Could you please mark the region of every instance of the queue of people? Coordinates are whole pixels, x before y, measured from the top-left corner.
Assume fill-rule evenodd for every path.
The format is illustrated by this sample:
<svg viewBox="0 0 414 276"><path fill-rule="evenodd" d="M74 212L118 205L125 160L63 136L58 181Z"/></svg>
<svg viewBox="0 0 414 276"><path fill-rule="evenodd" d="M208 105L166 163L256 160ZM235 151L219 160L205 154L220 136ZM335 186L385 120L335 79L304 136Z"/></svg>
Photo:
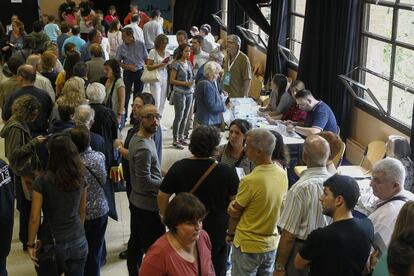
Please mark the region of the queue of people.
<svg viewBox="0 0 414 276"><path fill-rule="evenodd" d="M87 1L82 1L74 20L77 7L73 1L67 0L59 8L60 23L52 16L36 24L33 34L26 36L21 22L14 17L7 43L1 50L8 55L6 68L10 78L0 83L0 103L5 124L0 134L5 140L5 153L10 165L0 162L0 226L6 230L0 241L0 276L7 275L6 260L10 250L13 201L10 182L14 182L19 213L19 239L34 264L38 275L98 275L106 257L105 235L109 217L117 219L111 173L122 163L131 218L128 246L120 255L126 262L129 275L226 275L230 269L232 275L354 275L375 274L409 275L413 270L413 228L413 164L404 141L390 143L386 158L373 165L371 185L373 194L378 199L367 217L362 219L352 216L360 194L358 183L351 177L338 175L332 161L342 143L334 114L328 105L314 97L299 79L290 83L286 75L273 75L269 105L260 110L271 124L285 124L288 131L295 131L305 139L302 158L307 167L293 187L288 185L289 153L280 133L257 128L244 119L236 119L229 124L228 143L220 145L223 113L232 106L229 98L248 97L252 75L249 59L241 50L241 38L232 34L227 36L225 57L213 44L210 25L202 25L199 32L195 29L190 43L186 31L177 31L176 36L179 45L172 56L166 51L168 37L162 33L160 11L154 10L149 18L134 2L122 28L115 6L110 7L106 16ZM175 162L167 172L161 170L164 127L161 122L168 97L175 114L172 132L174 149L188 148L192 156ZM143 93L144 82L140 79L145 71L156 71L159 76L148 84L151 93ZM131 126L124 141L118 134L127 124L129 115ZM132 113L127 113L132 97Z"/></svg>

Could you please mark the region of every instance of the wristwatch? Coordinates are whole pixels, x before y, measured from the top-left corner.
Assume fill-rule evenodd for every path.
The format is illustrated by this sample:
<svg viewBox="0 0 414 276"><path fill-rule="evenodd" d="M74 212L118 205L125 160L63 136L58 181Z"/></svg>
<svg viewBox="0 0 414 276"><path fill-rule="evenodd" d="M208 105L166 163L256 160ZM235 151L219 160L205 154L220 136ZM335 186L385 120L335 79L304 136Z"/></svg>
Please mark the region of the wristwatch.
<svg viewBox="0 0 414 276"><path fill-rule="evenodd" d="M275 266L275 270L278 271L285 271L285 267L284 266L279 264L280 263L276 263Z"/></svg>

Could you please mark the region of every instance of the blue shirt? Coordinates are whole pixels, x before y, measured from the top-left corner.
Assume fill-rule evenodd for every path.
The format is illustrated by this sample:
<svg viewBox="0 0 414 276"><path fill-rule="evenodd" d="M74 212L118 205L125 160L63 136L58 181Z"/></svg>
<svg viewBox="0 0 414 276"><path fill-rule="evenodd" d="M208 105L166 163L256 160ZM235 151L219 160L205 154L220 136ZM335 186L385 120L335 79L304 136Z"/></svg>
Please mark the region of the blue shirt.
<svg viewBox="0 0 414 276"><path fill-rule="evenodd" d="M338 133L338 129L336 119L332 111L328 105L321 101L309 112L304 124L305 127L312 127L317 128L323 131L330 131L334 133Z"/></svg>
<svg viewBox="0 0 414 276"><path fill-rule="evenodd" d="M145 63L145 61L148 57L148 55L147 51L143 42L135 40L132 44L128 45L124 43L119 46L116 55L115 59L122 62L124 64L132 64L136 65L136 69L139 70L143 68Z"/></svg>
<svg viewBox="0 0 414 276"><path fill-rule="evenodd" d="M76 45L76 49L79 53L82 47L82 46L86 44L86 42L81 38L79 36L73 35L65 40L63 44L62 48L61 50L63 54L64 52L64 48L67 43L72 43Z"/></svg>
<svg viewBox="0 0 414 276"><path fill-rule="evenodd" d="M45 34L49 37L51 41L56 42L57 40L58 32L59 34L60 30L58 25L54 23L48 23L44 28L44 30Z"/></svg>

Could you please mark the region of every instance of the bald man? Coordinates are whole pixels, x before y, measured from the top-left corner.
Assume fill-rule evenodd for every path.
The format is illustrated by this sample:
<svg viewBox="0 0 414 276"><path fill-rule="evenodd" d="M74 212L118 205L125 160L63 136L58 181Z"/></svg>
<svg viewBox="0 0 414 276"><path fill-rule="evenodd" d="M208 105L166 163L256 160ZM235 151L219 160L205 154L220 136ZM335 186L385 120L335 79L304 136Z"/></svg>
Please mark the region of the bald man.
<svg viewBox="0 0 414 276"><path fill-rule="evenodd" d="M143 255L152 244L166 231L160 219L157 203L157 195L162 180L159 160L158 160L156 147L152 137L159 126L161 117L155 105L147 104L140 109L139 115L140 127L136 135L134 135L129 144L128 158L131 180L130 208L131 216L131 232L128 244L127 263L129 275L138 275L138 271L141 264Z"/></svg>
<svg viewBox="0 0 414 276"><path fill-rule="evenodd" d="M26 95L32 95L40 102L41 108L39 111L39 114L36 120L32 123L28 124L30 130L33 137L40 135L46 134L48 127L48 120L53 107L53 103L51 98L46 91L38 88L34 86L36 79L36 72L32 65L25 64L18 67L16 78L21 88L17 90L7 97L5 101L4 107L2 110L2 120L7 121L11 116L11 107L14 101L21 96Z"/></svg>
<svg viewBox="0 0 414 276"><path fill-rule="evenodd" d="M297 270L294 265L294 258L298 252L302 247L304 242L312 231L318 228L325 227L328 223L327 219L322 212L322 207L319 202L319 198L323 192L323 183L331 176L327 170L326 165L330 152L329 143L323 138L316 135L310 135L305 140L303 152L303 159L309 168L301 174L300 179L294 184L287 194L283 210L278 225L283 230L281 236L276 256L275 270L274 275L308 275L308 270Z"/></svg>
<svg viewBox="0 0 414 276"><path fill-rule="evenodd" d="M49 79L45 77L40 73L42 69L41 58L41 56L36 54L32 54L31 56L30 54L26 61L26 64L32 65L36 71L36 79L34 85L34 86L47 92L51 98L54 103L55 99L55 92Z"/></svg>

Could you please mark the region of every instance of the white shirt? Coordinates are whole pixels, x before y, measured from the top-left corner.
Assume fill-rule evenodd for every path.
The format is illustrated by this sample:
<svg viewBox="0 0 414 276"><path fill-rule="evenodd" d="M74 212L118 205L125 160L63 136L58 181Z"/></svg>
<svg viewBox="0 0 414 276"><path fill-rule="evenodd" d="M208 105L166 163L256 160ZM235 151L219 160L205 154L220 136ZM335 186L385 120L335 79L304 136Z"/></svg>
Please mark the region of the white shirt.
<svg viewBox="0 0 414 276"><path fill-rule="evenodd" d="M278 224L278 226L302 240L306 240L309 234L314 230L328 225L329 220L326 216L322 214L322 207L319 198L323 193L323 183L331 176L325 167L316 167L312 168L309 168L302 173L300 178L292 187L288 192L284 202L282 212Z"/></svg>
<svg viewBox="0 0 414 276"><path fill-rule="evenodd" d="M145 43L143 32L143 31L136 23L132 23L127 25L126 24L125 28L129 27L130 28L133 30L134 34L134 36L135 40L142 41L140 42Z"/></svg>
<svg viewBox="0 0 414 276"><path fill-rule="evenodd" d="M406 202L402 200L395 200L387 203L378 208L370 214L368 218L370 219L373 224L375 233L379 233L385 244L388 247L393 232L397 217L401 209ZM402 191L393 197L400 196L404 196L410 200L414 200L414 194L406 190L402 190ZM384 202L387 200L378 200L376 206L380 205Z"/></svg>
<svg viewBox="0 0 414 276"><path fill-rule="evenodd" d="M51 98L53 103L54 101L55 103L55 92L51 84L50 80L42 75L38 72L36 72L36 79L34 85L35 87L43 90L46 91Z"/></svg>
<svg viewBox="0 0 414 276"><path fill-rule="evenodd" d="M219 44L215 43L215 40L211 33L210 33L204 37L204 39L202 49L207 53L209 53L214 50L219 46L217 45Z"/></svg>
<svg viewBox="0 0 414 276"><path fill-rule="evenodd" d="M150 21L146 23L143 27L144 38L145 40L145 45L147 49L153 49L154 47L154 43L155 39L158 35L163 33L162 25L157 21L155 20L150 20Z"/></svg>
<svg viewBox="0 0 414 276"><path fill-rule="evenodd" d="M102 48L105 61L109 59L110 47L110 46L108 38L104 37L103 37L101 42L101 46Z"/></svg>
<svg viewBox="0 0 414 276"><path fill-rule="evenodd" d="M118 47L123 43L122 36L122 32L120 31L116 31L118 32L108 32L108 34L107 34L110 46L110 52L109 54L111 58L114 58L116 54Z"/></svg>
<svg viewBox="0 0 414 276"><path fill-rule="evenodd" d="M164 56L165 57L160 56L158 52L154 49L151 49L148 55L148 59L153 60L155 65L161 64L164 59L170 56L168 52L166 50ZM163 78L168 78L168 73L166 65L163 69L158 69L160 73L161 75L162 73Z"/></svg>
<svg viewBox="0 0 414 276"><path fill-rule="evenodd" d="M200 51L199 53L194 55L193 68L193 75L196 76L198 71L201 66L207 62L209 58L209 54L201 50Z"/></svg>

